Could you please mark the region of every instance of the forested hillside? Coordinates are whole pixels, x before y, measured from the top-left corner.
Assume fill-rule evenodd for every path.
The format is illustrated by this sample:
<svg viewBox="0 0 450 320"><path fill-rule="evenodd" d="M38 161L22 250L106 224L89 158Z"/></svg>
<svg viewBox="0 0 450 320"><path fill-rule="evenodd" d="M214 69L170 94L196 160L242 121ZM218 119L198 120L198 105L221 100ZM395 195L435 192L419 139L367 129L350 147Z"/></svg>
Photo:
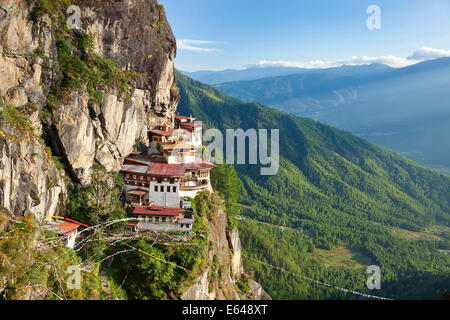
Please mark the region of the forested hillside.
<svg viewBox="0 0 450 320"><path fill-rule="evenodd" d="M180 88L181 98L178 111L183 114L191 114L207 122L208 126L223 130L227 128L247 128L280 129L280 170L276 176L260 176L259 166L235 165L244 188L241 199L243 220L239 221L245 253L255 258L322 281L355 290L367 291L365 283L368 276L363 267L371 263L380 266L382 274L382 289L370 293L395 298L441 298L444 291L449 288L450 259L447 253L450 248L450 178L425 169L396 154L343 131L303 118L293 116L256 104L247 104L227 96L211 86L204 85L177 72L177 84ZM247 260L246 266L274 299L333 298L350 298L353 296L328 288L314 287L303 280ZM346 249L351 263L343 263L332 258L343 258L332 253ZM279 226L290 228L281 232Z"/></svg>

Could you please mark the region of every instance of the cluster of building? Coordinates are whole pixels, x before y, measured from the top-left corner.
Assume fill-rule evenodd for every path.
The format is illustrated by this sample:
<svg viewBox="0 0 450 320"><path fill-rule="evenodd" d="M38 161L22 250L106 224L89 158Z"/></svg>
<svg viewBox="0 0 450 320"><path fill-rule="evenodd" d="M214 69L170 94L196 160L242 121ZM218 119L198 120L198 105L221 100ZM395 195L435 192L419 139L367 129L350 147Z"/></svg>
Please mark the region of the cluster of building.
<svg viewBox="0 0 450 320"><path fill-rule="evenodd" d="M196 122L192 117L176 116L174 128L162 127L149 131L150 144L146 154L139 154L135 153L125 159L121 172L125 182L126 201L132 207L132 216L137 219L127 222L126 230L132 233L149 231L156 232L191 232L195 221L195 213L190 201L200 192L204 190L211 190L210 175L210 170L216 166L202 159L202 123ZM48 221L44 228L57 232L61 240L69 247L73 248L81 224L67 218L64 222Z"/></svg>
<svg viewBox="0 0 450 320"><path fill-rule="evenodd" d="M191 232L194 222L194 213L189 200L195 197L201 191L211 189L210 176L210 170L216 166L201 159L202 149L202 124L195 121L193 117L176 116L174 127L160 127L149 131L150 144L146 154L134 154L126 158L123 166L120 171L123 175L126 186L126 200L133 208L133 216L140 219L127 223L127 229L132 232L141 231Z"/></svg>

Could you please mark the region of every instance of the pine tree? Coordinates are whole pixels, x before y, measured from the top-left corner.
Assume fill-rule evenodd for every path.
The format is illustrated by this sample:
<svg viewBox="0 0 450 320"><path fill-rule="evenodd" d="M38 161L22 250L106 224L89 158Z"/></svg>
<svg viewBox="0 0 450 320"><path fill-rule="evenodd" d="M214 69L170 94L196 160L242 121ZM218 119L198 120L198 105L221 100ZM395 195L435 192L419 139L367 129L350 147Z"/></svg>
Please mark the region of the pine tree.
<svg viewBox="0 0 450 320"><path fill-rule="evenodd" d="M226 169L224 183L225 183L224 190L225 199L227 211L230 215L239 213L239 211L237 203L240 197L241 191L241 187L239 179L233 165L229 165Z"/></svg>
<svg viewBox="0 0 450 320"><path fill-rule="evenodd" d="M213 188L223 196L225 200L226 209L228 214L231 215L239 213L239 209L237 203L241 195L242 187L236 171L233 165L220 164L217 168L212 171L211 176L213 184Z"/></svg>

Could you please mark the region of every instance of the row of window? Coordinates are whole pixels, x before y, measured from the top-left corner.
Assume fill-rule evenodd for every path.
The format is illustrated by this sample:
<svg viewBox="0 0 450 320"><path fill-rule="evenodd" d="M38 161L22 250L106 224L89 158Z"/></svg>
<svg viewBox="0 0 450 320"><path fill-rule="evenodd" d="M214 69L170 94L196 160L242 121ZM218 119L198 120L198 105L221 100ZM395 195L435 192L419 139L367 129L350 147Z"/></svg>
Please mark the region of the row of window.
<svg viewBox="0 0 450 320"><path fill-rule="evenodd" d="M207 170L201 170L199 171L197 172L199 173L193 172L189 172L191 173L186 174L186 177L209 177L209 171Z"/></svg>
<svg viewBox="0 0 450 320"><path fill-rule="evenodd" d="M169 182L170 184L174 184L175 183L175 179L174 178L171 178L170 180L169 178ZM161 183L163 182L162 178L158 178L157 181L157 183ZM167 179L166 179L163 181L167 181Z"/></svg>
<svg viewBox="0 0 450 320"><path fill-rule="evenodd" d="M170 184L174 184L176 179L172 178L168 180ZM162 178L158 178L157 181L157 183L162 183L163 181L163 180ZM139 180L142 181L144 181L144 176L139 176ZM137 180L137 176L136 175L132 175L132 179L135 180ZM130 175L128 174L126 174L125 177L126 179L130 179ZM147 177L146 181L151 181L151 177ZM164 181L167 181L167 179L164 180Z"/></svg>
<svg viewBox="0 0 450 320"><path fill-rule="evenodd" d="M151 222L149 223L156 222L160 222L164 223L169 222L174 223L175 221L174 219L173 222L170 218L162 217L163 218L158 217L154 218L148 217L143 217L143 219L147 222Z"/></svg>
<svg viewBox="0 0 450 320"><path fill-rule="evenodd" d="M131 176L132 180L137 180L137 176L135 175L133 175ZM139 180L142 181L144 181L144 176L139 176ZM125 177L126 179L130 179L130 175L128 174L126 174ZM151 181L151 178L149 177L148 176L146 180L148 181Z"/></svg>
<svg viewBox="0 0 450 320"><path fill-rule="evenodd" d="M198 176L203 177L208 177L209 175L209 171L205 170L201 170L203 171L200 171L200 175Z"/></svg>
<svg viewBox="0 0 450 320"><path fill-rule="evenodd" d="M173 186L175 187L167 186L168 187L163 186L154 186L154 191L157 192L165 192L166 189L168 193L169 192L175 192L173 193L177 192L177 187Z"/></svg>

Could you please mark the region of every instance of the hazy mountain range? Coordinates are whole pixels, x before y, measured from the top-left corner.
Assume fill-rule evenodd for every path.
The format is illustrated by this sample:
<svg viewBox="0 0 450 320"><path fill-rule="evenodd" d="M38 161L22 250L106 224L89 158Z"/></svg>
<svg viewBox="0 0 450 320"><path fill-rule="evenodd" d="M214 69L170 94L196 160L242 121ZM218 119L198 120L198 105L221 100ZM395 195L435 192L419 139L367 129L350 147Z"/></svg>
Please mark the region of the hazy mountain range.
<svg viewBox="0 0 450 320"><path fill-rule="evenodd" d="M266 68L252 68L244 70L230 70L218 72L204 72L190 73L192 77L211 83L227 94L247 102L256 102L271 106L292 114L311 118L349 131L371 141L396 151L425 166L450 174L450 58L440 58L397 69L378 64L359 66L348 66L326 69L306 69L274 67ZM218 83L223 80L229 81L224 83Z"/></svg>
<svg viewBox="0 0 450 320"><path fill-rule="evenodd" d="M325 69L311 69L292 67L265 66L252 66L241 70L231 69L220 71L210 71L182 72L192 78L207 84L218 84L226 82L255 80L263 78L282 76L302 73L303 74L331 73L346 76L365 77L378 74L392 70L391 67L381 64L369 64L371 65L344 66Z"/></svg>
<svg viewBox="0 0 450 320"><path fill-rule="evenodd" d="M448 282L450 256L444 253L449 247L450 178L423 168L397 154L368 142L349 133L309 119L291 115L256 103L246 103L228 96L216 88L199 82L177 73L177 82L181 98L178 108L179 114L191 114L204 122L205 126L224 130L228 128L257 129L280 128L280 169L275 176L261 176L258 165L235 165L243 186L241 199L243 220L239 223L244 254L297 273L356 290L365 290L365 268L350 261L344 265L336 261L324 260L320 253L330 254L343 248L365 257L361 265L375 264L381 266L383 275L383 287L376 293L398 299L438 298ZM352 297L338 291L313 285L297 277L277 272L245 259L245 268L250 271L274 299L347 299ZM419 238L405 237L414 234Z"/></svg>

